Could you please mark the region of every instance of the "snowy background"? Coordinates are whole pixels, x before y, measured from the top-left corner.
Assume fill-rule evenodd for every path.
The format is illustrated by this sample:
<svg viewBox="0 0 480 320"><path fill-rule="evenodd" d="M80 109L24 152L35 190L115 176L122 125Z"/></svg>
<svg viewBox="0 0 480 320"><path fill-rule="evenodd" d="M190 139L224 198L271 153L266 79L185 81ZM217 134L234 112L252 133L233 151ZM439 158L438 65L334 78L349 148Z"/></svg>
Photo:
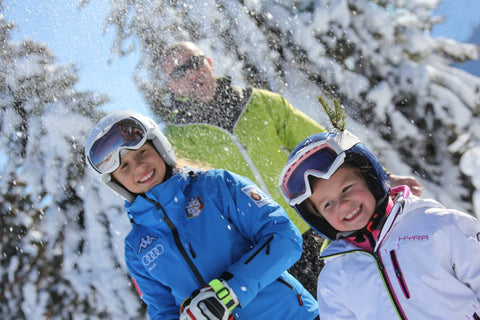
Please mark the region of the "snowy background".
<svg viewBox="0 0 480 320"><path fill-rule="evenodd" d="M97 182L91 172L84 168L83 143L86 135L103 112L129 107L155 116L155 111L165 100L166 93L156 57L175 40L195 40L213 61L218 75L230 75L236 84L257 86L281 93L293 104L324 125L328 126L316 100L317 96L340 99L349 117L348 127L379 155L385 166L395 173L416 175L425 187L424 196L436 198L447 205L480 216L480 129L480 81L478 70L479 0L470 0L438 2L434 0L388 1L342 0L290 1L171 1L124 0L68 2L59 1L5 0L1 3L0 34L2 46L0 52L0 228L0 319L142 319L146 312L128 278L123 260L123 238L130 228L120 199ZM439 15L445 16L447 24L440 24Z"/></svg>

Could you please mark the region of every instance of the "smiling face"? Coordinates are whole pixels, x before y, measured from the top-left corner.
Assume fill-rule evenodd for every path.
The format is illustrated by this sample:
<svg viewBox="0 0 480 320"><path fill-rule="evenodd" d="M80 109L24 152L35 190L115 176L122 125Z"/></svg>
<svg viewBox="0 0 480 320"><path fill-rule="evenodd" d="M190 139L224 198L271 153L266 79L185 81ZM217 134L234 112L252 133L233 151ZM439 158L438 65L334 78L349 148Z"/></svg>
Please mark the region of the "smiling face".
<svg viewBox="0 0 480 320"><path fill-rule="evenodd" d="M313 192L309 199L310 204L314 207L315 212L325 218L332 227L339 231L352 231L360 229L366 226L373 214L376 206L376 201L373 195L370 191L362 175L356 169L349 166L342 166L327 180L317 178L313 181L312 186Z"/></svg>
<svg viewBox="0 0 480 320"><path fill-rule="evenodd" d="M166 167L165 163L151 143L145 143L142 147L137 150L129 150L121 159L120 166L112 174L117 181L132 193L137 194L144 193L156 185L162 183L165 178L166 171Z"/></svg>
<svg viewBox="0 0 480 320"><path fill-rule="evenodd" d="M193 47L182 46L178 49L170 53L164 60L162 64L162 70L166 77L168 89L176 96L183 97L188 97L203 103L207 103L212 100L215 94L216 84L216 80L214 74L214 69L211 60L204 56L202 62L193 68L192 57L202 55L201 51ZM178 69L183 69L178 77ZM173 76L175 73L177 76Z"/></svg>

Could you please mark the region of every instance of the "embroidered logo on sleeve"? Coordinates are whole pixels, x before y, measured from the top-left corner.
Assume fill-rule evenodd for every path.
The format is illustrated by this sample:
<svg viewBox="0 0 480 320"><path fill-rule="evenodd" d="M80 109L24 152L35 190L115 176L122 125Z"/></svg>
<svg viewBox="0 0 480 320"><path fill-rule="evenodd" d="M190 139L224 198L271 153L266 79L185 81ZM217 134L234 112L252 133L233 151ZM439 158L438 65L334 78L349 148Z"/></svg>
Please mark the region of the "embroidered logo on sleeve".
<svg viewBox="0 0 480 320"><path fill-rule="evenodd" d="M191 218L196 217L200 215L204 207L204 202L201 196L192 196L187 203L185 210L187 217L187 218Z"/></svg>
<svg viewBox="0 0 480 320"><path fill-rule="evenodd" d="M137 254L139 254L143 251L141 250L148 248L154 241L158 239L159 238L150 235L146 235L146 236L141 238L138 249Z"/></svg>
<svg viewBox="0 0 480 320"><path fill-rule="evenodd" d="M256 186L250 185L243 188L242 189L243 192L259 207L261 207L271 202L271 200L262 193Z"/></svg>
<svg viewBox="0 0 480 320"><path fill-rule="evenodd" d="M156 246L150 249L147 253L142 256L141 260L143 265L148 268L149 272L150 271L157 266L156 261L160 256L164 254L165 250L163 245L161 244L157 244Z"/></svg>

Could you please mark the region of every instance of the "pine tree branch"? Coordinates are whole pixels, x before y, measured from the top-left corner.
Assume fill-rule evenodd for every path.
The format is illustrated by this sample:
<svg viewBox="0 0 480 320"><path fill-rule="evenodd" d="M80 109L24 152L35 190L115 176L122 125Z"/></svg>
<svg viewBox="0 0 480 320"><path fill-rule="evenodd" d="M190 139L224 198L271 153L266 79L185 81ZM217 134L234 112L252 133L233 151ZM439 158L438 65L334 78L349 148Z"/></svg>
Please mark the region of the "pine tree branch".
<svg viewBox="0 0 480 320"><path fill-rule="evenodd" d="M321 96L317 96L318 99L324 110L329 118L331 124L336 130L343 131L346 129L347 116L342 107L338 99L333 99L334 109L326 100L326 99Z"/></svg>

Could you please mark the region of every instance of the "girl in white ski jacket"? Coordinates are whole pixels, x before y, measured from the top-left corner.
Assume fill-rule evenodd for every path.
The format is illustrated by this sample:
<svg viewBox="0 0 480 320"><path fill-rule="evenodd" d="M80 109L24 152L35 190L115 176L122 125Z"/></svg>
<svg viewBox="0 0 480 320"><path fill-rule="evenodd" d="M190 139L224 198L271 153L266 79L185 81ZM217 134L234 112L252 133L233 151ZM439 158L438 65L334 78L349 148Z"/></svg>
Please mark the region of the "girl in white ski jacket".
<svg viewBox="0 0 480 320"><path fill-rule="evenodd" d="M307 138L294 149L280 177L280 188L287 202L311 225L312 229L327 239L320 255L326 262L318 278L317 295L320 316L322 320L337 319L480 319L480 225L474 217L456 210L447 209L436 201L429 199L424 200L412 195L406 186L390 189L389 181L377 158L359 142L357 138L345 131L341 133L322 133Z"/></svg>

